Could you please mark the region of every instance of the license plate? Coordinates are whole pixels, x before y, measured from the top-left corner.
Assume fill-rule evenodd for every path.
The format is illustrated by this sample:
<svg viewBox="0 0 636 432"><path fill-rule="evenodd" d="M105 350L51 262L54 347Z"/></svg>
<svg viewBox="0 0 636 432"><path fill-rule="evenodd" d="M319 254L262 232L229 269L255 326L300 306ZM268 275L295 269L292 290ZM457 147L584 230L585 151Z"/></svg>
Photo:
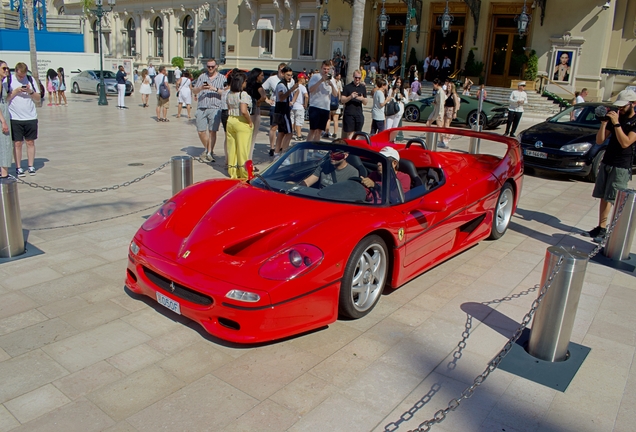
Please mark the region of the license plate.
<svg viewBox="0 0 636 432"><path fill-rule="evenodd" d="M543 159L547 159L547 153L541 152L536 151L532 150L525 149L524 152L525 155L529 156Z"/></svg>
<svg viewBox="0 0 636 432"><path fill-rule="evenodd" d="M180 315L181 314L180 310L180 306L179 303L169 298L158 292L156 292L156 296L157 302L167 308L176 313Z"/></svg>

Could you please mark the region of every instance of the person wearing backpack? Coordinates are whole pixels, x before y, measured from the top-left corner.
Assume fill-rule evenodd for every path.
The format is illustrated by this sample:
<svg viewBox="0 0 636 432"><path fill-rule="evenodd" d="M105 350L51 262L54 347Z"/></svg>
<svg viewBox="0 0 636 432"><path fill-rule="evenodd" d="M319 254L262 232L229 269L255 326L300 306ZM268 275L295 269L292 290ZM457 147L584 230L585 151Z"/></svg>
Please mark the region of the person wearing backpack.
<svg viewBox="0 0 636 432"><path fill-rule="evenodd" d="M158 122L168 122L167 116L167 112L169 107L169 103L170 91L168 85L168 80L166 74L166 70L165 66L160 66L159 70L159 74L155 78L155 85L157 89L157 102L156 113Z"/></svg>
<svg viewBox="0 0 636 432"><path fill-rule="evenodd" d="M3 84L3 89L7 95L7 102L11 119L11 128L14 144L14 154L16 166L16 176L21 177L25 177L25 172L21 167L23 141L27 143L28 173L35 176L36 172L34 167L35 151L35 142L38 132L38 122L36 108L36 103L40 103L42 97L32 78L27 75L28 67L24 62L18 62L15 68L15 74L9 74Z"/></svg>

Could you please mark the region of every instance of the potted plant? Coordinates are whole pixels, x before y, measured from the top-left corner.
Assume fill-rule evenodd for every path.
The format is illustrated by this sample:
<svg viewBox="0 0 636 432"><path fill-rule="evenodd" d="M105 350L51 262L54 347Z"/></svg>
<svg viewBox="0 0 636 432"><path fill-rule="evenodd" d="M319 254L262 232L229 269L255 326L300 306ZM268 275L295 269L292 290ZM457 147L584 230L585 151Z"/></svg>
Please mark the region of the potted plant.
<svg viewBox="0 0 636 432"><path fill-rule="evenodd" d="M464 70L465 76L471 80L475 84L480 84L482 80L481 75L484 68L484 63L475 61L475 56L473 50L470 50L465 65Z"/></svg>
<svg viewBox="0 0 636 432"><path fill-rule="evenodd" d="M536 82L538 71L538 57L535 50L532 50L527 60L523 77L526 82L526 90L536 90ZM512 80L511 88L516 88L520 80Z"/></svg>

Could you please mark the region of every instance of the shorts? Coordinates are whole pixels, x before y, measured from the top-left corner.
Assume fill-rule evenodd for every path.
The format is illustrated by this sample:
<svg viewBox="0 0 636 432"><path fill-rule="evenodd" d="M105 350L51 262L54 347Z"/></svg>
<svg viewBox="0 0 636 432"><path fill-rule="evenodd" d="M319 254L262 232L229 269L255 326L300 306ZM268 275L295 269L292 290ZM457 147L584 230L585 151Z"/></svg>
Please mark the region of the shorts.
<svg viewBox="0 0 636 432"><path fill-rule="evenodd" d="M11 125L11 130L14 143L15 142L22 142L23 140L32 141L36 140L39 137L37 136L38 130L38 119L28 120L12 120L10 121Z"/></svg>
<svg viewBox="0 0 636 432"><path fill-rule="evenodd" d="M285 102L277 102L276 107L276 111L274 117L277 122L278 126L278 132L284 134L288 134L293 132L291 118L291 111L289 105Z"/></svg>
<svg viewBox="0 0 636 432"><path fill-rule="evenodd" d="M227 123L229 115L229 110L223 109L225 110L221 110L221 124L222 124L225 131L227 131Z"/></svg>
<svg viewBox="0 0 636 432"><path fill-rule="evenodd" d="M157 97L157 106L160 107L164 107L167 109L169 106L169 98L163 99L165 98L161 98L158 94Z"/></svg>
<svg viewBox="0 0 636 432"><path fill-rule="evenodd" d="M445 110L445 119L452 120L454 116L454 108L450 107L446 107Z"/></svg>
<svg viewBox="0 0 636 432"><path fill-rule="evenodd" d="M310 130L319 130L324 131L328 122L330 114L330 110L321 109L316 107L310 106L308 112L309 110L309 116Z"/></svg>
<svg viewBox="0 0 636 432"><path fill-rule="evenodd" d="M305 114L305 110L306 109L303 108L299 109L293 109L291 112L291 116L293 125L296 126L303 127L304 125Z"/></svg>
<svg viewBox="0 0 636 432"><path fill-rule="evenodd" d="M334 115L341 115L342 111L342 106L339 106L337 110L331 110L330 113L330 117Z"/></svg>
<svg viewBox="0 0 636 432"><path fill-rule="evenodd" d="M221 109L213 108L197 109L195 116L197 131L200 132L210 131L217 132L219 129L221 122Z"/></svg>
<svg viewBox="0 0 636 432"><path fill-rule="evenodd" d="M593 191L592 196L596 198L600 198L608 202L613 203L615 201L618 189L626 189L631 176L631 170L629 169L605 165L604 163L601 163Z"/></svg>
<svg viewBox="0 0 636 432"><path fill-rule="evenodd" d="M355 132L362 131L364 124L364 116L360 115L350 115L345 113L343 117L343 131L347 133L350 132Z"/></svg>
<svg viewBox="0 0 636 432"><path fill-rule="evenodd" d="M275 105L271 105L269 111L270 123L270 127L277 127L278 125L278 117L276 116L275 109Z"/></svg>

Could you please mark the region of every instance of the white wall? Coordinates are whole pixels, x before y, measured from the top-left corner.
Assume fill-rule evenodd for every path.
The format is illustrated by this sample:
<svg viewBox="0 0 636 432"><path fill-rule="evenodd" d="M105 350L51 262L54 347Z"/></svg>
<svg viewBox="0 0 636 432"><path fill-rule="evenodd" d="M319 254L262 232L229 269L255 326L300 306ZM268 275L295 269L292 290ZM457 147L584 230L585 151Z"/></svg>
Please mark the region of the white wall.
<svg viewBox="0 0 636 432"><path fill-rule="evenodd" d="M57 70L60 66L64 68L65 78L69 79L80 71L91 69L99 69L99 54L87 53L74 53L38 52L38 73L42 80L46 76L46 72L49 68ZM14 68L18 62L24 62L32 69L30 62L30 53L27 51L0 51L0 59L5 60L10 68Z"/></svg>

